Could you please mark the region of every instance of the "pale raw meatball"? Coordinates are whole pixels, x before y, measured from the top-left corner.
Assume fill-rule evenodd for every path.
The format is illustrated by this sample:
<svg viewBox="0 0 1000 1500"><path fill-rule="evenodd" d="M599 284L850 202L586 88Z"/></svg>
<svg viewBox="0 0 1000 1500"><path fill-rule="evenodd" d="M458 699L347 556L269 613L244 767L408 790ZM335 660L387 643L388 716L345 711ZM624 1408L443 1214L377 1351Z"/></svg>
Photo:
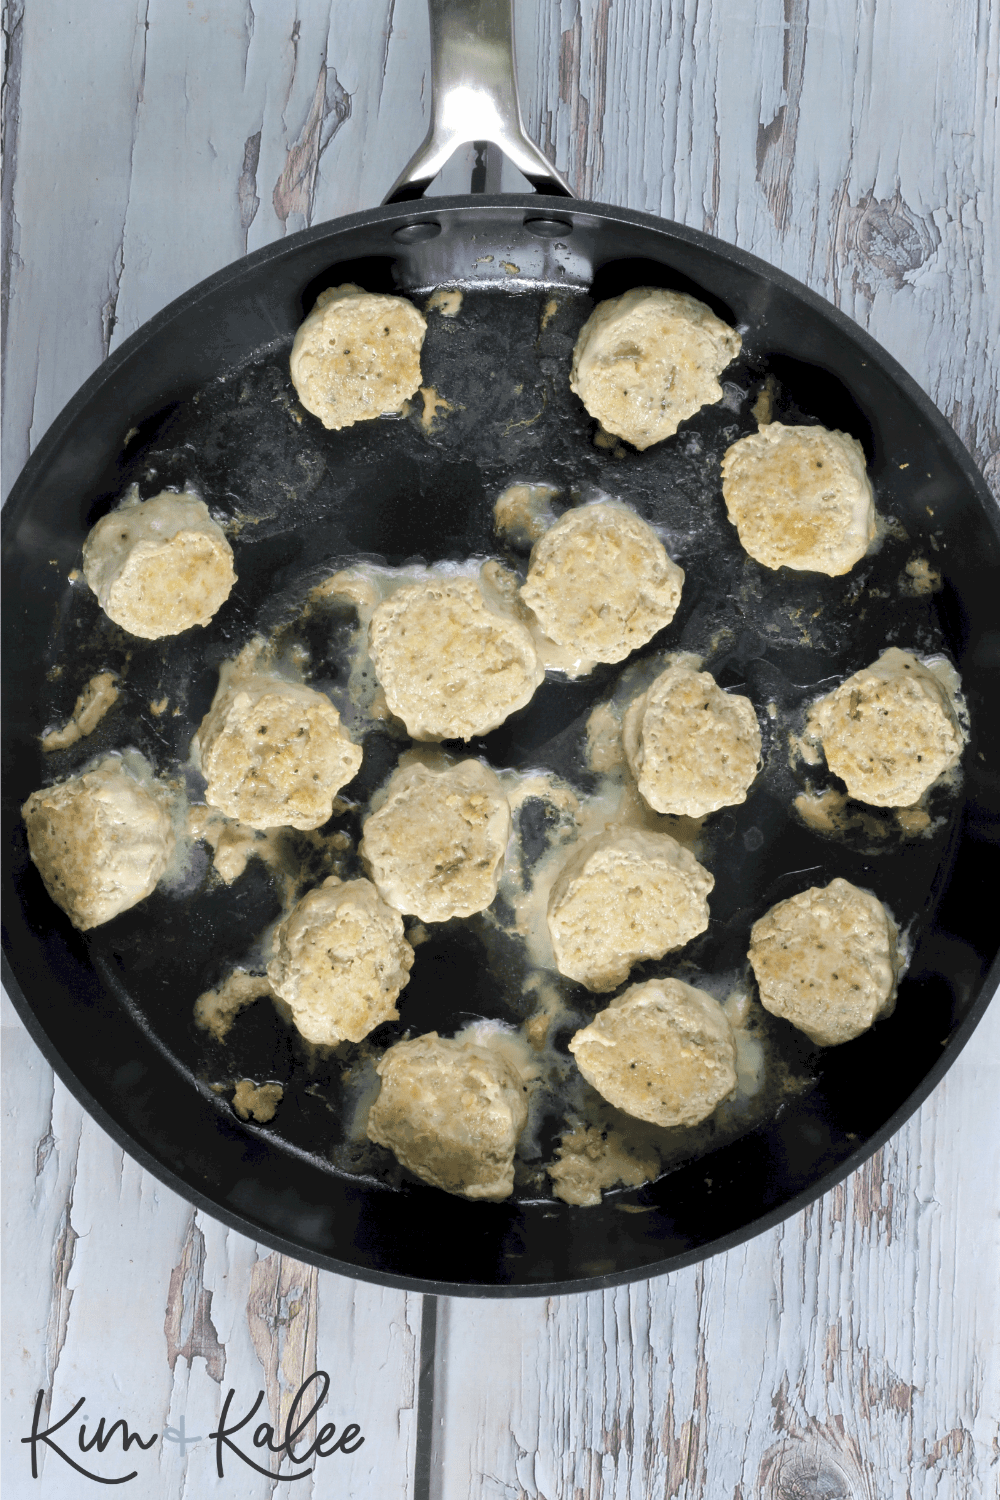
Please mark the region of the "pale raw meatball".
<svg viewBox="0 0 1000 1500"><path fill-rule="evenodd" d="M850 795L873 806L908 806L915 802L941 774L959 762L965 741L951 696L943 682L910 653L891 647L872 665L853 675L811 709L808 730L821 740L829 768L844 780Z"/></svg>
<svg viewBox="0 0 1000 1500"><path fill-rule="evenodd" d="M267 974L275 993L291 1007L295 1024L304 1038L314 1044L333 1046L343 1040L359 1042L374 1028L399 1016L394 1003L407 982L415 956L405 937L401 916L381 900L373 884L364 878L343 882L332 876L301 899L277 929Z"/></svg>
<svg viewBox="0 0 1000 1500"><path fill-rule="evenodd" d="M850 435L818 426L788 426L773 422L754 434L738 441L727 450L722 461L723 492L730 521L737 527L741 544L752 557L772 570L783 566L837 576L848 572L864 555L876 532L874 499L861 444Z"/></svg>
<svg viewBox="0 0 1000 1500"><path fill-rule="evenodd" d="M644 799L656 812L697 817L724 807L742 803L757 773L762 738L753 704L744 697L725 693L709 674L680 665L669 668L627 709L623 719L623 742L627 760Z"/></svg>
<svg viewBox="0 0 1000 1500"><path fill-rule="evenodd" d="M320 293L312 310L297 331L290 356L291 378L302 405L329 429L338 429L387 413L397 413L421 385L420 356L427 325L424 316L406 299L390 295L368 293L356 285L346 284Z"/></svg>
<svg viewBox="0 0 1000 1500"><path fill-rule="evenodd" d="M611 1104L630 1115L660 1126L691 1126L706 1118L736 1088L736 1050L732 1029L721 1005L710 994L670 977L631 986L571 1039L569 1046L585 1079Z"/></svg>
<svg viewBox="0 0 1000 1500"><path fill-rule="evenodd" d="M686 293L643 287L599 304L582 328L574 349L570 386L607 432L620 436L642 450L674 434L680 424L705 405L717 403L724 393L716 377L740 354L741 337L734 329L716 317L706 305Z"/></svg>
<svg viewBox="0 0 1000 1500"><path fill-rule="evenodd" d="M512 824L508 800L494 771L471 758L451 767L431 768L418 762L398 770L389 779L381 806L366 820L359 852L383 899L399 910L433 923L468 916L487 908L496 894Z"/></svg>
<svg viewBox="0 0 1000 1500"><path fill-rule="evenodd" d="M600 503L567 512L533 547L527 578L520 595L538 619L545 634L556 643L594 661L613 663L622 660L672 621L680 599L684 571L671 560L655 532L642 519L624 507Z"/></svg>
<svg viewBox="0 0 1000 1500"><path fill-rule="evenodd" d="M229 595L236 580L232 550L221 528L212 519L204 502L191 493L164 492L144 502L135 494L93 526L83 546L83 574L107 616L131 634L146 639L157 639L208 624Z"/></svg>
<svg viewBox="0 0 1000 1500"><path fill-rule="evenodd" d="M473 1199L501 1200L513 1191L513 1152L527 1118L526 1088L519 1076L501 1055L486 1046L439 1037L435 1031L390 1047L377 1066L382 1088L369 1113L366 1131L370 1139L390 1149L402 1165L433 1186Z"/></svg>
<svg viewBox="0 0 1000 1500"><path fill-rule="evenodd" d="M830 1046L849 1041L867 1030L877 1019L892 1012L896 995L896 925L875 896L838 877L825 888L814 887L772 907L752 928L749 955L765 1010L790 1022L818 1045Z"/></svg>
<svg viewBox="0 0 1000 1500"><path fill-rule="evenodd" d="M509 615L489 606L477 581L459 578L402 585L374 610L370 627L370 644L376 672L391 712L404 721L408 733L416 740L468 739L492 731L530 700L545 674L528 628Z"/></svg>
<svg viewBox="0 0 1000 1500"><path fill-rule="evenodd" d="M52 899L66 912L75 927L84 930L103 924L151 894L176 848L166 796L154 785L142 785L116 756L110 756L86 773L31 794L22 808L31 856Z"/></svg>
<svg viewBox="0 0 1000 1500"><path fill-rule="evenodd" d="M584 841L572 854L553 885L548 904L547 921L558 971L597 992L607 992L624 981L635 962L656 958L683 945L708 927L709 911L706 898L714 885L714 877L680 844L667 834L635 830L613 830Z"/></svg>
<svg viewBox="0 0 1000 1500"><path fill-rule="evenodd" d="M362 763L362 750L347 736L336 709L322 693L271 674L244 670L229 662L222 668L216 696L196 735L193 748L207 782L206 801L229 816L260 830L287 825L302 830L318 828L331 817L333 800L339 789L353 778Z"/></svg>

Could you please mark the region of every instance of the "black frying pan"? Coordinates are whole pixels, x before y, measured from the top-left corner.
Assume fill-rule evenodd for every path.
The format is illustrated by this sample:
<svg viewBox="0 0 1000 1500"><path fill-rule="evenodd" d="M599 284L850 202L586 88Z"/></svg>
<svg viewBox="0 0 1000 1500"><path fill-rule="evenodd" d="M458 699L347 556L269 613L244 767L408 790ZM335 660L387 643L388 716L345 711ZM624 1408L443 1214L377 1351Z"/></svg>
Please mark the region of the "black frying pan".
<svg viewBox="0 0 1000 1500"><path fill-rule="evenodd" d="M519 142L508 45L501 31L474 65L488 75L469 134L495 137L553 196L481 196L384 207L294 236L221 272L164 310L102 366L53 424L16 485L4 514L4 982L32 1035L75 1095L131 1154L185 1197L247 1234L334 1271L425 1290L507 1296L587 1289L673 1269L735 1244L797 1210L859 1165L926 1097L971 1034L998 980L996 928L980 893L991 888L1000 791L995 683L1000 647L994 607L1000 539L991 496L946 422L898 365L842 315L789 278L720 241L646 215L567 200L545 161ZM222 977L279 908L258 862L230 888L197 876L83 937L51 903L28 857L18 807L30 791L115 746L136 745L164 772L179 765L215 687L217 665L260 629L296 632L311 649L313 681L339 691L345 621L302 625L296 606L316 572L359 554L397 563L493 553L492 500L509 481L557 482L567 498L616 493L665 530L688 576L678 617L649 648L699 650L718 679L779 710L763 773L744 805L708 820L703 858L716 876L710 931L673 959L640 971L723 974L743 964L750 924L777 899L840 875L878 892L912 934L913 953L894 1016L852 1044L821 1053L776 1022L770 1033L775 1057L805 1083L741 1133L702 1132L649 1187L607 1194L600 1209L572 1209L527 1186L504 1205L475 1205L428 1189L375 1155L353 1157L343 1137L339 1065L310 1058L265 1002L243 1013L226 1048L214 1050L192 1023L193 998ZM891 645L950 653L962 674L973 726L960 795L936 794L936 833L914 840L864 826L833 839L810 831L790 809L797 787L783 744L809 698ZM853 433L865 446L880 513L900 523L846 580L768 571L747 560L725 518L717 467L725 446L756 427L750 408L768 376L786 420L816 420ZM742 356L726 375L727 398L646 454L594 446L594 425L567 386L569 352L593 301L645 283L691 290L745 332ZM85 588L67 581L88 530L134 480L144 494L194 481L213 509L239 518L236 591L210 627L164 643L138 643L109 624ZM295 420L286 360L292 336L319 289L348 280L415 296L447 282L465 289L460 319L432 318L422 369L453 410L428 434L415 416L331 433ZM451 1032L472 1014L520 1019L518 956L496 927L474 921L440 930L420 950L399 1023L377 1034L385 1045L408 1028ZM471 748L497 764L543 765L581 781L579 744L590 707L609 694L618 672L606 667L581 682L548 681L523 713ZM43 758L37 735L68 714L81 683L102 666L123 672L124 696L90 740ZM463 32L455 8L432 5L437 83L462 80L492 6L461 7L481 29ZM243 1126L211 1082L240 1076L279 1079L287 1092L272 1126ZM359 806L392 766L399 744L372 734L353 794ZM897 580L915 554L931 556L945 580L937 595L903 595ZM430 138L396 195L416 193L438 158ZM181 713L157 718L148 705L165 693ZM581 1015L605 1003L576 992Z"/></svg>

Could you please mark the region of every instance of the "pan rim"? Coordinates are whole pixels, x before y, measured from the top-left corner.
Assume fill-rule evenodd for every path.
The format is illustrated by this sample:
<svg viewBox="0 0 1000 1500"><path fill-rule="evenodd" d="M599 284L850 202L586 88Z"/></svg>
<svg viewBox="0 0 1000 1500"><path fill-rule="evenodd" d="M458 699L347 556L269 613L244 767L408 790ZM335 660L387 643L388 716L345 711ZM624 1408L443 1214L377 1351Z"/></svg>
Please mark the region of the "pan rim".
<svg viewBox="0 0 1000 1500"><path fill-rule="evenodd" d="M80 387L42 438L12 488L2 516L5 542L30 506L35 482L58 451L66 430L101 387L142 351L150 337L247 274L331 236L354 230L397 225L439 215L462 216L495 208L540 214L548 207L561 218L594 219L605 225L634 226L716 255L798 299L876 361L919 415L932 424L979 503L985 519L1000 540L1000 509L968 452L937 407L900 364L847 315L798 280L718 238L647 213L579 200L515 194L433 199L362 212L316 225L231 263L174 300L128 338ZM748 1224L703 1246L633 1270L531 1285L438 1282L369 1269L311 1251L218 1204L185 1182L129 1134L91 1094L39 1022L3 952L3 980L23 1024L66 1087L104 1130L148 1171L202 1211L273 1248L326 1269L375 1284L446 1295L517 1298L581 1293L653 1278L732 1249L808 1206L868 1160L923 1103L965 1046L993 998L1000 976L1000 955L994 960L974 1001L957 1022L937 1060L893 1114L871 1136L818 1180Z"/></svg>

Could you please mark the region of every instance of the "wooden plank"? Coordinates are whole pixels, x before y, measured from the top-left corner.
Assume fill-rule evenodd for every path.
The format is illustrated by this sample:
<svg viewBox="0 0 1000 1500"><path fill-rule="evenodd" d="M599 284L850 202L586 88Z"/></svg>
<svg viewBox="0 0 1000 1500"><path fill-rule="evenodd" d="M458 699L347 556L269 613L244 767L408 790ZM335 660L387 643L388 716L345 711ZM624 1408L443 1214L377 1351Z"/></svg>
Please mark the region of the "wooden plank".
<svg viewBox="0 0 1000 1500"><path fill-rule="evenodd" d="M721 235L798 275L860 320L940 403L995 483L999 452L997 302L984 293L991 256L989 205L997 202L995 139L990 123L1000 31L995 8L963 0L958 15L941 0L925 6L920 27L895 23L890 1L861 6L807 32L805 0L766 1L755 18L734 0L679 4L567 0L559 9L531 1L518 8L520 73L526 118L582 193L651 210ZM7 396L7 484L61 406L105 353L172 298L244 251L297 228L378 201L425 124L427 37L422 0L362 7L312 3L294 19L231 0L208 15L204 8L113 0L101 11L104 30L82 24L68 0L45 7L28 4L13 36L9 111L15 123L13 158L32 161L32 172L15 172L10 199L11 313L5 349L17 351L17 376ZM921 65L932 35L943 38L934 75ZM42 277L52 263L61 269L58 294ZM47 45L61 58L59 71L47 66ZM891 123L894 152L886 153L884 121ZM81 126L80 98L93 102ZM33 107L20 119L22 93Z"/></svg>
<svg viewBox="0 0 1000 1500"><path fill-rule="evenodd" d="M328 1402L331 1419L362 1420L370 1439L349 1462L374 1493L409 1494L415 1438L413 1414L419 1309L405 1294L355 1285L275 1255L198 1214L121 1154L57 1083L20 1028L13 1027L4 1062L13 1102L6 1160L12 1164L38 1153L41 1175L16 1174L6 1198L6 1224L18 1248L6 1258L9 1319L6 1464L23 1481L25 1402L36 1387L45 1389L56 1412L85 1390L95 1415L126 1411L133 1429L201 1436L193 1446L160 1441L154 1467L164 1494L221 1492L210 1433L230 1384L251 1401L262 1384L270 1402L289 1400L295 1380L323 1363L339 1375ZM251 5L215 6L210 29L203 8L109 2L83 25L74 6L26 5L13 17L7 111L9 161L20 164L9 193L11 317L7 328L6 485L59 408L108 351L174 296L254 245L252 140L258 128L270 132L261 170L268 172L262 244L285 230L272 205L273 189L301 132L302 99L313 94L330 28L330 7L314 5L278 38L276 11L255 22ZM43 1462L44 1495L77 1494L80 1480L50 1455ZM324 1468L299 1491L341 1493L336 1471ZM272 1484L246 1470L239 1486L246 1495L271 1494ZM363 70L374 68L368 36L354 43ZM372 1392L361 1414L354 1405L354 1381ZM341 1371L349 1350L353 1377L345 1388ZM287 217L293 230L314 211Z"/></svg>
<svg viewBox="0 0 1000 1500"><path fill-rule="evenodd" d="M970 1048L911 1122L846 1183L776 1229L698 1267L607 1293L495 1304L449 1299L442 1310L437 1391L439 1500L465 1500L470 1493L519 1500L644 1500L651 1495L690 1500L845 1496L852 1500L987 1500L994 1494L1000 1363L990 1291L999 1261L995 1203L998 1161L995 1098L1000 1082L1000 1007L994 1006ZM958 1142L990 1142L985 1150L958 1155Z"/></svg>
<svg viewBox="0 0 1000 1500"><path fill-rule="evenodd" d="M4 1468L13 1480L12 1494L26 1493L28 1453L18 1440L29 1432L36 1391L44 1390L42 1429L87 1397L71 1426L70 1454L80 1461L74 1438L81 1422L92 1436L99 1419L127 1418L130 1431L160 1436L146 1457L135 1450L126 1468L116 1441L90 1471L117 1476L137 1467L146 1493L270 1496L274 1485L227 1454L223 1481L217 1475L214 1432L229 1388L235 1391L230 1420L243 1416L261 1389L266 1395L257 1419L282 1424L299 1385L318 1369L328 1371L332 1384L320 1422L357 1423L366 1441L354 1454L329 1457L296 1491L318 1497L340 1495L348 1478L353 1492L405 1497L412 1492L421 1297L350 1281L271 1252L199 1213L124 1155L57 1081L22 1027L4 1027L4 1220ZM49 1500L80 1496L81 1478L43 1444L40 1456L41 1494Z"/></svg>
<svg viewBox="0 0 1000 1500"><path fill-rule="evenodd" d="M140 4L114 0L108 8L108 26L99 26L71 0L12 7L4 115L9 176L4 197L4 305L8 313L4 334L4 493L61 407L106 355L120 263L122 236L130 183L131 132L121 122L130 118L141 75Z"/></svg>
<svg viewBox="0 0 1000 1500"><path fill-rule="evenodd" d="M863 1172L790 1223L698 1269L603 1296L482 1307L453 1300L443 1317L439 1378L441 1500L466 1491L511 1496L772 1496L798 1494L981 1496L992 1494L997 1381L996 1348L983 1322L997 1272L995 1064L1000 1018L995 1009L974 1047L915 1118ZM998 489L997 317L984 300L995 249L996 129L989 112L996 93L997 18L980 7L922 6L919 29L885 2L818 17L803 4L616 4L534 6L520 73L532 123L581 193L662 213L737 242L830 297L890 349L943 407ZM929 33L942 39L933 71L925 66Z"/></svg>
<svg viewBox="0 0 1000 1500"><path fill-rule="evenodd" d="M791 1223L697 1270L597 1296L492 1304L441 1305L432 1493L529 1496L833 1496L985 1500L995 1476L996 1352L988 1317L997 1269L995 1124L997 1015L943 1085L872 1166ZM984 0L926 0L917 22L902 0L866 0L824 11L801 0L568 0L518 0L519 70L526 121L582 193L674 217L732 240L808 282L869 329L938 401L1000 491L999 344L996 296L996 104L1000 14ZM294 11L235 0L181 6L161 0L106 0L83 17L69 0L12 0L7 15L5 262L11 296L4 346L6 377L5 487L57 411L110 348L181 291L237 256L298 228L378 201L425 130L428 49L423 0L301 0ZM24 1393L40 1387L67 1401L83 1380L95 1416L127 1409L134 1424L210 1432L228 1387L285 1401L313 1358L341 1376L329 1403L373 1433L352 1462L352 1493L410 1494L414 1483L418 1299L311 1272L198 1215L122 1156L64 1093L17 1026L5 1054L7 1295L5 1459L23 1485ZM164 1495L223 1493L205 1437L191 1447L159 1443L155 1484ZM40 1495L80 1493L49 1463ZM329 1468L318 1473L314 1493L340 1493ZM443 184L461 192L467 161Z"/></svg>
<svg viewBox="0 0 1000 1500"><path fill-rule="evenodd" d="M60 408L110 351L174 298L240 255L308 225L379 202L424 131L429 44L423 0L389 0L363 6L312 0L295 11L231 0L208 7L165 0L105 0L98 15L83 15L72 0L24 1L12 19L6 113L11 169L4 216L10 232L4 267L10 310L4 345L7 386L4 446L4 494Z"/></svg>
<svg viewBox="0 0 1000 1500"><path fill-rule="evenodd" d="M917 15L892 0L867 0L819 11L805 0L765 0L750 9L738 0L563 0L559 7L530 0L518 7L520 77L528 121L582 196L662 214L735 243L801 279L852 316L895 356L946 413L1000 495L1000 308L987 289L996 280L998 159L995 119L1000 51L1000 13L982 0L926 0Z"/></svg>

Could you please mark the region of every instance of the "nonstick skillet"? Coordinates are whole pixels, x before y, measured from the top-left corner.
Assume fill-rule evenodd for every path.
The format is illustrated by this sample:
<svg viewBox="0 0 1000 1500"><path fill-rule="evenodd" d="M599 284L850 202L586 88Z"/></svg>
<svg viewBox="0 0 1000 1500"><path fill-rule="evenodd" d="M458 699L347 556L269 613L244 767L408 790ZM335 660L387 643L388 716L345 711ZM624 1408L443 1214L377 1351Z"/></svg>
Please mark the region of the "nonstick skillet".
<svg viewBox="0 0 1000 1500"><path fill-rule="evenodd" d="M273 1247L362 1278L436 1291L508 1296L578 1290L660 1273L736 1244L807 1203L856 1167L912 1113L964 1046L995 988L997 941L988 906L1000 797L994 682L1000 647L994 596L1000 538L990 494L946 422L894 361L844 317L798 284L731 246L650 216L573 200L519 128L507 17L490 5L431 5L436 100L430 136L384 207L305 232L237 263L179 299L122 346L64 410L27 465L5 510L4 979L26 1025L69 1088L134 1157L198 1206ZM710 931L679 958L715 976L741 969L751 922L779 898L841 875L881 895L909 933L910 961L894 1016L851 1045L819 1053L785 1032L773 1044L796 1086L734 1139L703 1138L651 1186L607 1194L601 1208L575 1209L527 1188L501 1206L453 1199L346 1150L338 1067L308 1058L265 1002L244 1012L224 1053L214 1053L191 1019L195 995L219 980L278 911L274 889L258 861L229 888L200 872L84 937L51 904L27 855L18 808L31 790L127 743L165 772L177 770L214 689L218 664L252 636L292 618L305 580L358 555L395 564L493 554L492 501L517 479L557 484L565 501L619 495L662 529L687 574L681 611L653 648L697 650L718 680L775 709L764 772L745 804L707 821L702 858L716 876ZM973 728L961 787L935 793L932 828L908 837L887 819L860 817L833 835L808 828L792 807L801 785L786 753L806 702L892 644L951 656L962 676ZM746 560L725 517L717 469L726 445L757 427L752 408L765 388L779 418L848 430L864 444L885 529L880 546L843 580L769 572ZM594 425L567 387L570 349L593 301L649 283L691 291L743 331L743 354L725 375L725 399L647 453L596 444ZM143 494L192 482L233 524L238 588L208 630L143 644L111 628L73 572L87 530L135 481ZM441 284L463 289L461 316L430 319L423 377L451 408L327 434L297 412L286 369L291 336L321 288L349 281L423 300ZM473 1014L516 1021L517 956L474 922L423 943L396 1029L453 1031ZM616 668L577 682L551 679L522 714L471 749L499 765L539 766L582 780L579 750L589 710L613 691ZM419 193L456 143L494 139L542 192L419 200ZM37 735L68 715L83 681L106 666L122 672L123 698L88 741L45 758ZM241 1076L281 1080L286 1094L270 1126L243 1125L211 1082ZM314 681L337 692L346 624L333 619L303 635ZM359 806L390 769L400 745L372 734L354 797ZM938 592L918 594L905 584L912 560L925 558L942 577ZM521 840L545 837L526 820Z"/></svg>

